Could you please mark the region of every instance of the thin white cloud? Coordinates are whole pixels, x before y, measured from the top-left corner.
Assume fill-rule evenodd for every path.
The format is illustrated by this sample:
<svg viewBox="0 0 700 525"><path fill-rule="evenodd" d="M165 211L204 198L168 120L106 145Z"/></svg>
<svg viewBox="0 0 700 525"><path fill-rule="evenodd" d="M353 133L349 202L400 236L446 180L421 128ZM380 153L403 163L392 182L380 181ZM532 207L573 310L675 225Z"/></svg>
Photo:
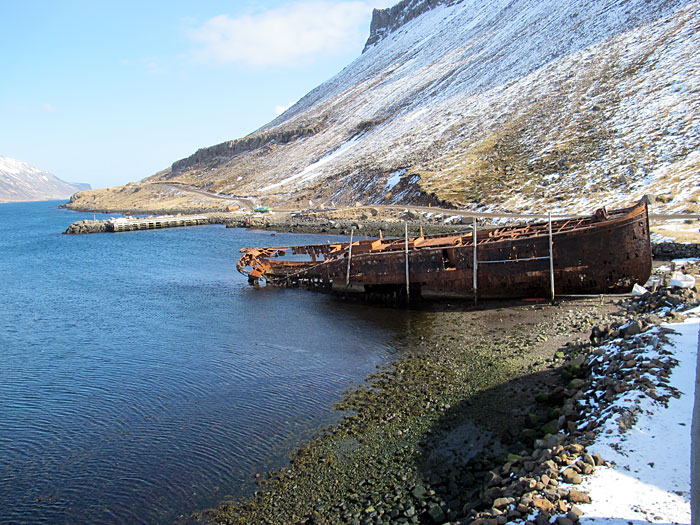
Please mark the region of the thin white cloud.
<svg viewBox="0 0 700 525"><path fill-rule="evenodd" d="M149 57L141 59L143 66L148 74L153 75L162 75L167 73L167 68L162 64L158 58L154 57Z"/></svg>
<svg viewBox="0 0 700 525"><path fill-rule="evenodd" d="M352 47L359 48L368 35L370 15L373 7L370 1L353 1L335 2L320 0L302 0L276 9L233 17L225 14L214 17L188 32L188 36L197 47L191 54L197 61L222 64L238 64L257 67L282 66L295 66L319 55L330 55Z"/></svg>
<svg viewBox="0 0 700 525"><path fill-rule="evenodd" d="M294 101L290 101L287 105L284 106L278 105L275 106L275 111L278 116L285 112L288 109L294 104Z"/></svg>
<svg viewBox="0 0 700 525"><path fill-rule="evenodd" d="M160 58L154 56L152 57L145 57L134 59L123 58L118 61L120 65L138 69L150 75L163 75L168 73L168 69Z"/></svg>
<svg viewBox="0 0 700 525"><path fill-rule="evenodd" d="M54 110L54 108L52 104L48 103L44 103L43 105L42 103L42 109L47 112L53 112Z"/></svg>

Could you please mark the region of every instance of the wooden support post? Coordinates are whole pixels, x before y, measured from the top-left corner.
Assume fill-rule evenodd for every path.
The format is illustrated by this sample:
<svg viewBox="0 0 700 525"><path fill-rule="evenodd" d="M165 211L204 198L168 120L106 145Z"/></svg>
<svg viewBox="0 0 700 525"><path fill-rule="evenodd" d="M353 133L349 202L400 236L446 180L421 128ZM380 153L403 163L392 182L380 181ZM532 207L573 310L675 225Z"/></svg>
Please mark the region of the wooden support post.
<svg viewBox="0 0 700 525"><path fill-rule="evenodd" d="M409 269L409 260L408 241L407 226L407 222L404 223L405 227L405 270L406 288L406 292L407 298L410 298L410 292Z"/></svg>
<svg viewBox="0 0 700 525"><path fill-rule="evenodd" d="M554 277L553 254L552 224L551 212L548 213L549 229L549 248L550 252L549 256L550 274L550 284L551 302L554 303L555 292L554 285Z"/></svg>
<svg viewBox="0 0 700 525"><path fill-rule="evenodd" d="M346 291L348 289L350 278L351 261L352 255L352 248L353 238L354 228L351 229L348 256L347 272L346 277Z"/></svg>
<svg viewBox="0 0 700 525"><path fill-rule="evenodd" d="M473 217L473 222L472 226L473 230L473 283L474 303L477 304L477 268L478 264L477 255L477 228L476 217Z"/></svg>

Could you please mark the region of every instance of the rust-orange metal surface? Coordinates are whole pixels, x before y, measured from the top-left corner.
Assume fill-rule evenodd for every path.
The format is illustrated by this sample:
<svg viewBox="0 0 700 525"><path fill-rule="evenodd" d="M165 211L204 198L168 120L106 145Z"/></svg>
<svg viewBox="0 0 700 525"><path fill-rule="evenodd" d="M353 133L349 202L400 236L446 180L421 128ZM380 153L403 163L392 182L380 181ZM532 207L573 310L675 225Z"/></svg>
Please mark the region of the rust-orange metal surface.
<svg viewBox="0 0 700 525"><path fill-rule="evenodd" d="M275 286L305 286L313 289L401 295L447 295L487 298L528 297L549 297L552 276L557 295L628 292L635 283L645 283L651 273L651 250L646 202L641 202L634 207L608 212L601 208L591 217L555 221L551 223L552 244L549 240L550 228L548 223L482 230L476 233L477 268L476 291L474 285L474 233L470 231L449 235L427 237L363 240L350 243L244 249L236 267L254 284L263 279ZM307 261L286 261L282 259L288 254L309 256ZM408 253L408 289L406 279L406 257Z"/></svg>

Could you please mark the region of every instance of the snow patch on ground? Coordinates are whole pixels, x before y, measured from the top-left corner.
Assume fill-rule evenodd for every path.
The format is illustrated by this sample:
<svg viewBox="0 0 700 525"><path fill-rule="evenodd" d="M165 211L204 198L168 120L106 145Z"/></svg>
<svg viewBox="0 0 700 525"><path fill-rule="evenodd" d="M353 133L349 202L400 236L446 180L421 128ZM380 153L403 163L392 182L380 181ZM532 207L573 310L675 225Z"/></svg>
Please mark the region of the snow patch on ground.
<svg viewBox="0 0 700 525"><path fill-rule="evenodd" d="M319 168L329 163L349 150L358 142L359 138L355 138L348 141L340 147L330 154L307 166L304 170L281 181L264 187L261 191L268 191L296 181L302 182L307 182L317 177L321 173L318 173Z"/></svg>
<svg viewBox="0 0 700 525"><path fill-rule="evenodd" d="M585 477L581 487L590 493L592 503L579 505L584 512L580 523L609 523L625 525L631 522L690 523L690 462L691 430L700 319L692 317L681 324L662 325L676 332L669 336L670 342L663 350L670 351L679 362L672 372L669 383L681 391L680 399L671 398L666 409L648 397L639 400L640 414L636 424L622 434L616 422L609 419L589 451L599 453L608 461L614 462L612 468L600 467L591 476ZM628 404L636 394L628 391L616 403L618 407Z"/></svg>
<svg viewBox="0 0 700 525"><path fill-rule="evenodd" d="M474 155L474 146L518 129L515 144L533 162L561 154L561 169L511 178L487 188L476 207L492 203L501 210L564 213L589 213L602 205L630 204L645 194L669 194L672 202L655 205L667 212L683 211L699 197L700 131L700 54L691 51L700 47L700 2L683 0L662 3L633 0L625 2L593 1L571 3L554 1L466 0L454 4L436 6L383 38L332 79L318 87L263 130L321 119L333 121L331 127L294 145L296 153L284 162L295 163L301 158L322 158L295 176L289 164L275 164L264 193L291 182L301 184L370 167L390 174L400 165L424 173L427 193L441 185L446 191L483 175L483 166L489 155ZM340 150L362 123L373 123L358 137L351 150L341 155ZM587 154L575 149L589 147L587 138L596 143Z"/></svg>
<svg viewBox="0 0 700 525"><path fill-rule="evenodd" d="M406 173L407 169L401 169L391 173L389 177L385 186L385 191L391 191L400 181L402 176Z"/></svg>

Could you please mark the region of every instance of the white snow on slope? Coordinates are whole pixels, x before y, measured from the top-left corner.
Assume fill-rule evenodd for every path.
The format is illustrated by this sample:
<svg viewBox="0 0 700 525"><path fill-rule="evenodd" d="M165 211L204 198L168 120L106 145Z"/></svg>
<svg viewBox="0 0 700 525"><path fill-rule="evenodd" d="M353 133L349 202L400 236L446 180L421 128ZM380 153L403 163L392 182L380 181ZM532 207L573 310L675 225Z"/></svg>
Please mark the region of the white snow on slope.
<svg viewBox="0 0 700 525"><path fill-rule="evenodd" d="M315 178L319 175L319 168L332 161L353 147L357 143L357 139L351 139L336 150L330 154L316 161L309 165L300 172L279 182L267 186L261 189L263 192L271 190L298 180L300 182L307 182Z"/></svg>
<svg viewBox="0 0 700 525"><path fill-rule="evenodd" d="M49 173L34 167L27 163L11 158L0 156L0 202L11 201L25 201L67 198L82 188L62 180Z"/></svg>
<svg viewBox="0 0 700 525"><path fill-rule="evenodd" d="M43 172L27 163L14 159L2 156L0 156L0 174L7 176L13 176L23 174L34 174L39 175Z"/></svg>
<svg viewBox="0 0 700 525"><path fill-rule="evenodd" d="M556 135L569 125L575 127L597 113L609 137L599 153L570 173L555 174L541 185L543 195L557 190L580 197L584 189L590 196L572 209L570 199L561 203L568 208L552 212L587 212L599 205L633 200L645 193L670 191L671 177L684 167L686 198L678 199L676 210L695 197L691 189L700 179L685 157L700 146L700 55L692 51L700 47L700 2L683 1L663 2L596 0L586 2L466 0L451 6L438 6L386 36L335 77L314 90L265 128L324 119L333 123L328 129L293 146L294 164L306 157L315 177L285 174L284 163L276 165L274 172L261 173L266 191L298 188L323 177L352 172L359 174L367 164L392 172L399 166L419 163L436 143L457 148L472 145L500 129L503 124L523 120L525 128L521 140L537 157L566 146L566 137ZM549 112L551 130L527 129L527 117L540 102L549 103L555 100L558 105ZM374 120L379 124L359 136L351 152L318 166L314 160L330 154L352 138L357 125ZM498 206L523 210L535 206L540 196L507 191ZM473 161L466 157L448 165L436 165L437 178L460 179L456 168L469 168ZM611 188L609 180L621 181Z"/></svg>
<svg viewBox="0 0 700 525"><path fill-rule="evenodd" d="M435 6L381 38L338 74L309 93L280 116L244 139L201 149L161 177L215 188L223 193L253 195L270 204L311 199L318 204L406 203L426 196L478 211L551 212L556 215L589 213L602 206L628 205L645 195L651 195L653 213L700 211L700 52L700 0L492 0L462 0ZM386 183L398 169L408 170L398 192ZM418 0L405 8L427 7Z"/></svg>
<svg viewBox="0 0 700 525"><path fill-rule="evenodd" d="M406 173L407 169L400 169L390 174L387 180L386 184L384 188L385 191L391 191L400 181L402 176Z"/></svg>

